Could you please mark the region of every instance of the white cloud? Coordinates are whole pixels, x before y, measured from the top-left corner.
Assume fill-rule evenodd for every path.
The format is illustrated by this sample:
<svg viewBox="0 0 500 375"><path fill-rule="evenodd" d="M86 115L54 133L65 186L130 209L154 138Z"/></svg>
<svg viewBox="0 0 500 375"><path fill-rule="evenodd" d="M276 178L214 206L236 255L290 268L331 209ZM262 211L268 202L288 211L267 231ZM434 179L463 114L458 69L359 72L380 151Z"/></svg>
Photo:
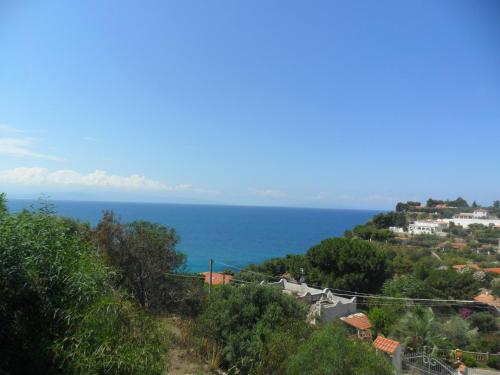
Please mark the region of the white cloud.
<svg viewBox="0 0 500 375"><path fill-rule="evenodd" d="M2 131L10 133L23 133L25 132L21 130L13 127L7 124L0 124L0 131Z"/></svg>
<svg viewBox="0 0 500 375"><path fill-rule="evenodd" d="M286 192L280 191L282 190L272 189L265 189L261 190L257 189L249 189L252 194L264 197L275 198L282 198L287 196Z"/></svg>
<svg viewBox="0 0 500 375"><path fill-rule="evenodd" d="M86 137L83 137L83 140L90 142L97 142L98 140L96 138L88 136L84 136Z"/></svg>
<svg viewBox="0 0 500 375"><path fill-rule="evenodd" d="M49 160L60 161L64 160L62 158L37 152L32 150L32 148L34 141L32 138L0 138L0 154L17 157L31 157L45 159Z"/></svg>
<svg viewBox="0 0 500 375"><path fill-rule="evenodd" d="M0 182L8 184L19 185L66 187L85 187L105 189L131 190L164 192L189 191L199 193L206 192L202 189L196 188L189 184L181 184L173 186L169 186L155 180L136 174L128 176L113 175L101 170L96 170L87 174L82 174L73 170L56 170L51 172L47 168L35 167L20 167L12 169L0 171Z"/></svg>

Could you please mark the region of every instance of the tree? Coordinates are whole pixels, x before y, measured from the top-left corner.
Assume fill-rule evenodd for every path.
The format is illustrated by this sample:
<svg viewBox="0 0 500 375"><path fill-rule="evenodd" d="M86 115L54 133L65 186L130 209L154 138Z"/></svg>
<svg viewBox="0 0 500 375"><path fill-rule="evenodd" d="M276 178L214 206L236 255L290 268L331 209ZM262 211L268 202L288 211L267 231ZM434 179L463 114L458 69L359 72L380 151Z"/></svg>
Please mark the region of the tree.
<svg viewBox="0 0 500 375"><path fill-rule="evenodd" d="M407 275L394 278L384 283L382 290L384 295L393 297L414 298L431 298L432 296L425 282L422 281L411 275Z"/></svg>
<svg viewBox="0 0 500 375"><path fill-rule="evenodd" d="M457 272L454 270L435 270L430 273L428 278L425 281L433 295L439 298L448 299L470 299L478 293L481 285L478 281L474 279L472 272Z"/></svg>
<svg viewBox="0 0 500 375"><path fill-rule="evenodd" d="M370 321L372 324L375 334L379 334L388 335L392 330L394 325L397 321L401 310L403 310L396 305L392 306L385 306L383 305L370 308L368 316Z"/></svg>
<svg viewBox="0 0 500 375"><path fill-rule="evenodd" d="M429 207L434 207L439 204L443 204L446 203L442 200L435 200L431 198L429 198L426 203L426 206Z"/></svg>
<svg viewBox="0 0 500 375"><path fill-rule="evenodd" d="M393 373L392 367L383 355L377 355L373 348L364 343L357 341L348 339L345 328L338 324L334 324L321 329L314 333L312 337L299 346L297 353L290 358L287 371L287 375L300 375L304 374L315 375L356 375L360 374L383 375L389 375Z"/></svg>
<svg viewBox="0 0 500 375"><path fill-rule="evenodd" d="M362 225L358 225L353 229L353 233L358 237L365 240L384 241L394 238L394 233L387 229L381 229L377 228L375 224L369 223Z"/></svg>
<svg viewBox="0 0 500 375"><path fill-rule="evenodd" d="M314 281L320 285L340 289L344 289L353 291L374 292L378 291L388 276L388 264L387 255L375 244L358 239L338 238L331 238L325 240L308 250L306 256L312 268L318 272L314 273L315 277Z"/></svg>
<svg viewBox="0 0 500 375"><path fill-rule="evenodd" d="M493 207L497 209L500 208L500 200L495 200L493 203Z"/></svg>
<svg viewBox="0 0 500 375"><path fill-rule="evenodd" d="M396 208L396 212L401 212L406 211L411 207L420 207L421 205L421 203L416 201L407 201L406 203L400 202L397 203Z"/></svg>
<svg viewBox="0 0 500 375"><path fill-rule="evenodd" d="M435 343L439 340L438 326L435 321L434 314L430 308L423 308L417 307L405 314L396 324L392 335L401 341L406 349L412 351L420 351L424 346L431 347L436 347Z"/></svg>
<svg viewBox="0 0 500 375"><path fill-rule="evenodd" d="M94 236L99 248L110 265L117 268L119 272L119 285L127 289L137 300L141 306L149 309L158 310L172 308L181 301L186 291L178 286L182 281L170 278L167 275L178 270L185 264L185 255L176 251L176 245L179 239L175 231L164 226L144 221L137 221L126 224L120 223L111 212L106 212L96 227Z"/></svg>
<svg viewBox="0 0 500 375"><path fill-rule="evenodd" d="M77 224L70 224L68 219L62 220L45 209L35 212L26 211L15 215L6 215L1 219L0 232L0 331L0 368L3 372L13 374L130 374L161 374L164 366L165 334L153 321L139 311L121 290L112 288L113 271L103 265L95 249L81 233L73 231Z"/></svg>
<svg viewBox="0 0 500 375"><path fill-rule="evenodd" d="M477 330L471 329L468 321L460 318L459 316L453 316L452 318L439 325L439 332L442 337L440 346L443 347L448 343L448 348L466 348L477 336Z"/></svg>
<svg viewBox="0 0 500 375"><path fill-rule="evenodd" d="M458 197L456 200L452 201L447 201L447 204L452 207L457 207L462 208L469 207L469 206L466 200L461 197Z"/></svg>
<svg viewBox="0 0 500 375"><path fill-rule="evenodd" d="M222 367L237 369L241 373L256 373L264 364L263 359L273 340L277 338L277 331L284 335L292 335L291 342L301 340L300 333L309 331L304 329L306 314L305 306L278 289L251 284L247 284L241 287L229 285L214 289L205 310L197 317L195 330L198 336L215 343L221 349L222 357ZM276 351L274 351L276 357L281 357ZM281 366L277 363L276 368Z"/></svg>
<svg viewBox="0 0 500 375"><path fill-rule="evenodd" d="M491 313L487 312L480 312L472 314L469 318L471 327L476 328L482 333L496 332L498 329L495 317Z"/></svg>
<svg viewBox="0 0 500 375"><path fill-rule="evenodd" d="M403 227L407 225L406 216L403 212L389 212L387 213L382 213L375 216L371 221L379 229L386 229L392 226Z"/></svg>
<svg viewBox="0 0 500 375"><path fill-rule="evenodd" d="M8 210L6 202L6 194L4 193L0 193L0 217L8 213Z"/></svg>

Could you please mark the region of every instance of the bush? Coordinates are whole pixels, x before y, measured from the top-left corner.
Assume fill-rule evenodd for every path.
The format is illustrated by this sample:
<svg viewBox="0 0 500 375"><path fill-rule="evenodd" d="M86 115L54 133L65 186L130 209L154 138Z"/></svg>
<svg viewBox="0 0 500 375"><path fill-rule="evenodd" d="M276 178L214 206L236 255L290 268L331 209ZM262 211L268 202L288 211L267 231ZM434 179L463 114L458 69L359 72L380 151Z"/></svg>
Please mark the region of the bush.
<svg viewBox="0 0 500 375"><path fill-rule="evenodd" d="M393 373L392 367L383 355L377 355L373 349L367 344L357 341L347 339L345 327L335 324L315 332L311 338L299 346L297 353L290 358L287 370L287 375L301 375L305 374L312 375L356 375L360 374L381 375L389 375Z"/></svg>
<svg viewBox="0 0 500 375"><path fill-rule="evenodd" d="M68 220L59 219L46 210L36 212L23 212L17 215L3 215L0 219L0 319L0 370L13 374L51 374L55 373L76 374L161 374L164 366L164 355L166 348L162 331L148 317L143 315L120 291L112 288L113 271L102 264L95 248L89 244Z"/></svg>
<svg viewBox="0 0 500 375"><path fill-rule="evenodd" d="M468 367L476 367L478 366L478 362L477 361L473 356L466 354L464 354L462 359L464 364Z"/></svg>
<svg viewBox="0 0 500 375"><path fill-rule="evenodd" d="M478 328L479 332L484 333L493 332L497 331L497 325L495 317L491 313L487 312L479 312L470 316L469 320L471 327Z"/></svg>
<svg viewBox="0 0 500 375"><path fill-rule="evenodd" d="M234 372L237 370L241 373L264 373L262 369L272 367L276 370L281 367L280 359L287 359L287 349L280 350L278 342L288 343L285 347L290 347L293 342L300 341L309 330L304 329L306 313L304 306L291 297L283 294L281 290L249 284L242 286L227 286L215 288L205 310L201 313L196 322L195 335L216 344L221 350L221 366ZM270 349L276 363L269 363L270 357L266 358Z"/></svg>
<svg viewBox="0 0 500 375"><path fill-rule="evenodd" d="M500 356L498 355L494 356L491 356L488 361L487 364L488 366L493 368L498 369L500 370Z"/></svg>

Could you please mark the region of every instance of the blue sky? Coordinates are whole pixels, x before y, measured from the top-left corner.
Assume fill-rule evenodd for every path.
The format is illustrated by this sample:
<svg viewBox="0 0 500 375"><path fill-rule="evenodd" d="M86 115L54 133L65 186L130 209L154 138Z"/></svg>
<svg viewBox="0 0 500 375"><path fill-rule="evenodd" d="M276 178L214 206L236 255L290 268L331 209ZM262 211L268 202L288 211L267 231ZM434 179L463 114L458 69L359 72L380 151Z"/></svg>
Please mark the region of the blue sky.
<svg viewBox="0 0 500 375"><path fill-rule="evenodd" d="M487 205L500 196L500 5L495 1L269 1L121 1L1 1L0 9L0 189L15 197L45 194L62 198L356 208L390 208L399 200L464 197Z"/></svg>

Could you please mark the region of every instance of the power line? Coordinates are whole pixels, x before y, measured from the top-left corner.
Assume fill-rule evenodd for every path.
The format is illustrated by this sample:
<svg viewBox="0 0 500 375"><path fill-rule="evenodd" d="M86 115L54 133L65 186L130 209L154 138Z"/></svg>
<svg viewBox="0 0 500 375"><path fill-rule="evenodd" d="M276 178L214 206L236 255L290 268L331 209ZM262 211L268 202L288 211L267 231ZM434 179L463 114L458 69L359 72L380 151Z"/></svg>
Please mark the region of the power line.
<svg viewBox="0 0 500 375"><path fill-rule="evenodd" d="M307 284L309 286L323 290L328 289L335 293L337 295L343 297L356 297L372 299L377 299L395 301L410 301L423 306L427 304L433 307L458 305L477 304L479 302L472 300L440 299L424 298L395 297L364 293L334 288L324 287ZM242 271L277 279L282 279L278 276L265 275L265 273L244 269L239 267L218 261L213 262Z"/></svg>

